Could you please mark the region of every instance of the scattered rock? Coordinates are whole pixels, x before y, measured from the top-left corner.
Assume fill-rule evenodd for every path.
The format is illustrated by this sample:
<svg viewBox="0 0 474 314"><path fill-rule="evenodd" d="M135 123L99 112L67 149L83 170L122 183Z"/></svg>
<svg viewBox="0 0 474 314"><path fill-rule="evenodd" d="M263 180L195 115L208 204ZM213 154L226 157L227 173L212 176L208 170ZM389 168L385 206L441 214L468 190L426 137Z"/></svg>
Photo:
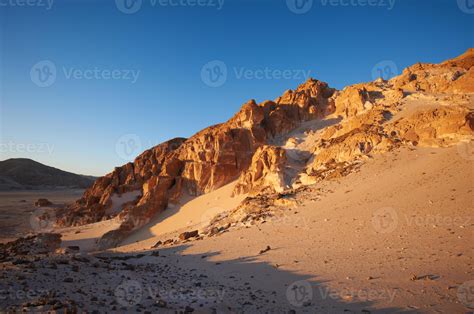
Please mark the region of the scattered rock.
<svg viewBox="0 0 474 314"><path fill-rule="evenodd" d="M35 203L36 208L37 207L40 207L51 206L53 203L49 201L50 200L43 198L38 199Z"/></svg>
<svg viewBox="0 0 474 314"><path fill-rule="evenodd" d="M272 247L268 246L267 247L259 252L259 254L262 254L272 249L270 248Z"/></svg>
<svg viewBox="0 0 474 314"><path fill-rule="evenodd" d="M194 238L199 236L199 234L198 230L195 230L193 231L181 233L179 236L179 239L183 241L184 240L191 239L189 238Z"/></svg>
<svg viewBox="0 0 474 314"><path fill-rule="evenodd" d="M152 248L156 248L162 245L164 243L162 241L158 241L155 245L152 246Z"/></svg>

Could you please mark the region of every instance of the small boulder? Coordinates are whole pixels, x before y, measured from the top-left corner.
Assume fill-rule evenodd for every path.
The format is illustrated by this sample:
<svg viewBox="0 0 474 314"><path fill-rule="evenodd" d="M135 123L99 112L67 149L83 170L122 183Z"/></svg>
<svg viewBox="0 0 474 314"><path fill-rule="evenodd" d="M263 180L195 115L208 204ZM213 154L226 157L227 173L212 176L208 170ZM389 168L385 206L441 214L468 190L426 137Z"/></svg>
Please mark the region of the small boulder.
<svg viewBox="0 0 474 314"><path fill-rule="evenodd" d="M193 230L195 231L185 232L179 235L179 239L183 241L188 239L198 237L199 233L198 230Z"/></svg>
<svg viewBox="0 0 474 314"><path fill-rule="evenodd" d="M35 203L36 208L37 207L40 207L51 206L53 203L49 201L50 200L43 198L38 199Z"/></svg>

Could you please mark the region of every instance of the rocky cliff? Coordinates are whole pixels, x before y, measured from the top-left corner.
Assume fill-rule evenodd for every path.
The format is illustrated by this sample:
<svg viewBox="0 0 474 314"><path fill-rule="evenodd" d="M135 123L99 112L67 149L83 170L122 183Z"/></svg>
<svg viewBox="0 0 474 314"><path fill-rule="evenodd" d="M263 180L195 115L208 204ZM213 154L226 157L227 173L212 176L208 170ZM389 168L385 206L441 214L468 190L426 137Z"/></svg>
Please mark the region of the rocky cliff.
<svg viewBox="0 0 474 314"><path fill-rule="evenodd" d="M195 195L210 192L237 179L250 165L255 152L272 138L288 132L303 122L323 117L334 109L331 97L335 91L325 83L311 78L295 90L288 90L280 97L274 101L266 101L258 105L253 99L244 104L239 111L227 122L209 127L197 133L189 139L173 139L144 152L132 162L117 168L111 173L98 179L91 188L86 191L80 200L58 212L58 224L62 226L87 224L109 218L115 215L110 210L113 206L111 198L115 195L139 190L139 195L134 201L124 204L117 215L123 222L120 229L107 234L102 240L103 247L113 246L129 232L142 226L171 203L176 203L184 193Z"/></svg>
<svg viewBox="0 0 474 314"><path fill-rule="evenodd" d="M328 178L344 175L357 164L374 154L388 151L404 145L449 146L464 140L472 140L474 116L470 93L474 93L474 49L469 49L466 53L457 58L438 64L417 64L408 68L399 76L387 81L380 79L373 82L352 85L339 92L320 81L311 79L294 90L289 90L274 101L265 101L259 104L251 99L227 122L206 128L188 139L177 138L161 144L141 154L133 162L117 168L111 173L97 180L81 199L58 213L58 225L77 225L90 223L116 216L122 222L120 228L104 235L100 242L102 248L115 246L132 231L142 226L171 203L178 203L183 194L197 195L210 192L237 179L234 194L249 193L254 196L280 193ZM135 191L137 197L113 211L113 196ZM247 199L234 213L247 209L245 204L256 205Z"/></svg>

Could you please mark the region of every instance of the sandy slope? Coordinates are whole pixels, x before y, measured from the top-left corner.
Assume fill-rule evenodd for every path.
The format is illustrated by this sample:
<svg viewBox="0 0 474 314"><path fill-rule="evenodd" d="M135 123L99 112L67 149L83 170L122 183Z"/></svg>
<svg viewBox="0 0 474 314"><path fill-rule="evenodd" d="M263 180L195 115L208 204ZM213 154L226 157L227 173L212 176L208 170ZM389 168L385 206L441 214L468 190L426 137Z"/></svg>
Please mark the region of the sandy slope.
<svg viewBox="0 0 474 314"><path fill-rule="evenodd" d="M121 245L127 245L136 242L147 241L141 245L153 245L159 240L165 240L172 237L181 232L199 229L209 223L214 216L234 208L244 199L246 195L242 195L231 197L232 191L235 185L235 181L214 191L195 198L187 197L182 200L183 205L169 208L155 219L125 240Z"/></svg>
<svg viewBox="0 0 474 314"><path fill-rule="evenodd" d="M79 309L128 312L158 311L168 313L190 306L198 313L254 313L258 312L285 313L292 309L297 313L388 312L396 311L462 313L472 306L474 277L472 248L474 196L474 165L470 143L449 148L409 148L373 157L357 172L338 180L321 183L314 192L299 194L302 205L278 213L278 218L268 219L266 223L233 229L218 236L150 251L150 245L161 236L157 235L115 249L113 255L54 256L2 265L0 286L2 293L16 292L15 297L0 299L0 310L26 303L29 310L41 311L51 308L17 295L23 286L31 292L50 295L46 299L57 309L76 305ZM197 214L186 220L177 219L192 209L205 212L201 206L215 201L231 206L216 196L230 193L231 187L224 187L219 193L194 199L173 215L151 227L159 235L157 228L161 224L164 233L167 219L183 222L191 220L193 228L200 219ZM102 222L65 233L66 244L89 243L108 227ZM135 239L147 238L139 231ZM267 246L272 247L268 252L260 253Z"/></svg>
<svg viewBox="0 0 474 314"><path fill-rule="evenodd" d="M237 206L245 197L245 195L241 195L234 197L230 196L235 185L235 181L210 193L197 197L184 196L181 201L182 205L172 206L148 224L134 233L121 244L126 245L140 241L142 246L149 247L153 245L159 240L165 240L176 236L181 232L198 229L208 224L211 218L218 214L229 210ZM82 251L95 251L97 240L106 233L119 227L120 223L117 219L112 219L96 223L77 227L56 229L55 231L63 234L63 247L74 245L80 247ZM131 197L125 197L126 201Z"/></svg>
<svg viewBox="0 0 474 314"><path fill-rule="evenodd" d="M181 246L175 250L185 257L179 263L187 269L194 268L202 270L227 286L234 286L236 281L248 281L253 290L277 291L277 304L291 306L286 293L287 286L296 280L305 279L312 287L311 306L299 308L307 312L320 311L371 309L461 312L465 309L456 295L458 286L474 278L472 249L474 198L474 162L467 157L468 144L445 149L415 148L376 157L363 166L360 172L337 181L323 183L322 188L330 192L320 195L321 201L307 201L303 206L286 212L283 217L258 226L234 230L217 237L191 242L184 250ZM134 251L148 248L150 243L142 242L120 248L116 251ZM273 249L261 255L257 253L268 245ZM427 278L411 280L412 275ZM201 255L209 256L202 260Z"/></svg>

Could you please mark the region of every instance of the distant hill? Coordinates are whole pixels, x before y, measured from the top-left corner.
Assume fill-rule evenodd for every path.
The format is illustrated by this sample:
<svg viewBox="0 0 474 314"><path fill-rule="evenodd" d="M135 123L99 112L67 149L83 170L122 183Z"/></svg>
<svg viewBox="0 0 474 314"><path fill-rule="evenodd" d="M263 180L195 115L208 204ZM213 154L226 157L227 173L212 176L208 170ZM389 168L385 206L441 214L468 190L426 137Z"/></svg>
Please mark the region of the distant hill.
<svg viewBox="0 0 474 314"><path fill-rule="evenodd" d="M3 161L0 161L0 190L12 190L35 189L60 188L86 188L92 185L95 180L94 177L75 174L42 164L33 160L24 158L16 158Z"/></svg>

